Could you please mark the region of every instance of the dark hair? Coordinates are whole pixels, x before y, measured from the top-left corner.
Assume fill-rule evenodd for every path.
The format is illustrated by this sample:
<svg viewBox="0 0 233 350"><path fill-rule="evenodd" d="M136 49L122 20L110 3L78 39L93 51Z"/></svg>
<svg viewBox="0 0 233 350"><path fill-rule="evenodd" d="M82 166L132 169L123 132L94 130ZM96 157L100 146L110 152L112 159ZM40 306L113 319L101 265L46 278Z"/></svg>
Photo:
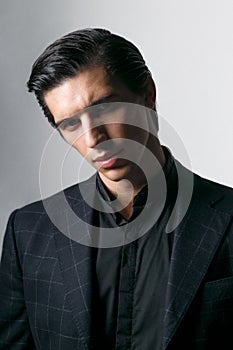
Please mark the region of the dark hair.
<svg viewBox="0 0 233 350"><path fill-rule="evenodd" d="M66 79L74 76L83 68L95 66L103 66L109 76L120 78L130 90L136 93L142 93L145 87L147 78L150 73L140 52L135 45L122 37L114 34L107 30L98 28L96 29L88 29L78 30L68 34L57 40L46 48L34 63L32 67L32 71L29 80L27 84L29 92L34 92L38 101L50 123L54 126L54 119L47 106L44 100L44 93L57 86Z"/></svg>

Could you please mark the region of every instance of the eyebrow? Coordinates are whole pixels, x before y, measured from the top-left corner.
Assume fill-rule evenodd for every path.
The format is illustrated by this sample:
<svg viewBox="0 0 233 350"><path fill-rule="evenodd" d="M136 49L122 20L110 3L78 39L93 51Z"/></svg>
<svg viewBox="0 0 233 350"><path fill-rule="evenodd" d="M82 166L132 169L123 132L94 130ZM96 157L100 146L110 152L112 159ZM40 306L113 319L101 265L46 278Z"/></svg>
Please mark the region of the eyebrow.
<svg viewBox="0 0 233 350"><path fill-rule="evenodd" d="M90 107L101 104L106 102L110 99L114 97L115 97L119 96L115 93L111 93L111 94L104 96L94 101L89 105L80 111L78 112L74 115L63 119L56 123L54 123L56 127L59 127L61 123L62 123L67 120L72 119L76 114L80 113L84 110Z"/></svg>

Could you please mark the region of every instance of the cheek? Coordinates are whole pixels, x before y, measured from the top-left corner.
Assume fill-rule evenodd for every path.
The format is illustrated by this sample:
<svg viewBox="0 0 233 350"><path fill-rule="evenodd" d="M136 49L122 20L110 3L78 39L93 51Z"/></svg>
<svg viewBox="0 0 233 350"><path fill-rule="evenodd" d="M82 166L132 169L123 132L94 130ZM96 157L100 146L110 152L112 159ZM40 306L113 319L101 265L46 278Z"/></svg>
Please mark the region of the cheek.
<svg viewBox="0 0 233 350"><path fill-rule="evenodd" d="M145 144L148 138L148 133L144 130L138 127L130 125L126 126L125 124L125 126L121 131L122 137L124 137L127 139L134 140L140 143Z"/></svg>
<svg viewBox="0 0 233 350"><path fill-rule="evenodd" d="M108 127L107 134L108 132L108 138L111 139L122 138L128 140L134 140L142 144L146 144L146 143L148 139L148 132L142 129L132 125L120 124L112 124L112 125Z"/></svg>
<svg viewBox="0 0 233 350"><path fill-rule="evenodd" d="M124 124L111 124L106 128L109 139L119 138L123 138L128 139L133 138L133 134L135 136L134 130L133 130L134 128L128 125Z"/></svg>
<svg viewBox="0 0 233 350"><path fill-rule="evenodd" d="M91 157L92 153L88 147L86 147L84 140L79 139L79 141L75 143L74 143L72 147L84 158L85 158L87 162L89 162L94 168L95 166L95 164L91 161Z"/></svg>
<svg viewBox="0 0 233 350"><path fill-rule="evenodd" d="M87 153L87 147L86 149L85 144L82 140L78 140L80 141L75 142L72 147L76 150L83 156L85 156Z"/></svg>

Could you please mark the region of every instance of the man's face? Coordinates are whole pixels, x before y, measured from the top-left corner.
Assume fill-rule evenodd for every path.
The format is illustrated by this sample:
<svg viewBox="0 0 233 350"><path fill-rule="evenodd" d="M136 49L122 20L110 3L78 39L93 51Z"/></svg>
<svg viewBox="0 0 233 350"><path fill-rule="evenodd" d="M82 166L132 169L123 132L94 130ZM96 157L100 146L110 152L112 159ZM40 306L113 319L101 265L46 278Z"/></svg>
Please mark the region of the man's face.
<svg viewBox="0 0 233 350"><path fill-rule="evenodd" d="M127 125L127 120L129 117L128 109L123 107L109 112L112 116L108 123L95 122L91 112L92 110L95 114L95 109L108 107L119 105L113 102L126 102L132 104L142 105L152 108L152 100L148 103L147 94L138 95L132 92L120 81L116 79L110 79L102 67L84 69L75 76L66 80L60 85L47 92L44 97L47 105L54 118L56 124L58 124L64 119L70 120L71 117L78 114L78 119L79 127L82 131L77 139L72 141L72 146L98 170L101 178L106 184L112 181L118 181L125 178L131 181L141 176L139 167L129 160L121 158L121 154L124 148L124 140L133 140L139 142L142 146L142 154L144 147L148 144L150 136L143 128L139 128L131 125ZM140 115L134 117L140 118ZM94 104L97 106L90 107ZM62 126L64 122L60 124Z"/></svg>

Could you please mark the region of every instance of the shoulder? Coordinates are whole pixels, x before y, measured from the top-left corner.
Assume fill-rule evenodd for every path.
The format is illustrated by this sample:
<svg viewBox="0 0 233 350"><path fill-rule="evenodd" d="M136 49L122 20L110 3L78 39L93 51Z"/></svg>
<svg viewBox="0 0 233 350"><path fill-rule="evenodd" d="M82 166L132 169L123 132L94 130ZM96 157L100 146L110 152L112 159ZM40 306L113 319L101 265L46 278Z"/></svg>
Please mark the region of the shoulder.
<svg viewBox="0 0 233 350"><path fill-rule="evenodd" d="M194 194L196 198L208 201L212 207L214 207L219 210L227 213L233 216L233 190L232 188L222 184L214 182L214 181L206 179L194 173Z"/></svg>
<svg viewBox="0 0 233 350"><path fill-rule="evenodd" d="M182 165L179 161L175 159L176 168L178 173L178 187L182 184L185 195L188 193L191 195L190 199L192 199L192 203L196 203L195 208L199 209L204 206L210 206L218 211L223 212L233 217L233 190L232 188L205 178L193 172Z"/></svg>
<svg viewBox="0 0 233 350"><path fill-rule="evenodd" d="M88 192L91 183L95 182L96 173L86 180L68 187L50 196L45 198L26 205L22 207L15 210L10 216L10 220L14 222L14 228L20 231L26 229L33 231L46 229L45 230L46 233L48 227L51 227L52 224L49 213L53 212L58 214L65 210L64 205L73 206L77 206L83 201L82 194L79 188L81 188Z"/></svg>
<svg viewBox="0 0 233 350"><path fill-rule="evenodd" d="M13 211L9 217L4 238L3 250L8 251L12 250L14 246L18 252L20 260L23 261L24 252L41 252L44 254L53 244L53 238L56 231L56 222L57 218L54 219L53 215L56 215L63 222L65 221L64 202L72 207L84 207L80 205L80 201L83 201L80 186L84 188L87 192L91 186L89 185L95 181L95 175L94 175L85 181L84 181L71 186L53 195L26 205Z"/></svg>

